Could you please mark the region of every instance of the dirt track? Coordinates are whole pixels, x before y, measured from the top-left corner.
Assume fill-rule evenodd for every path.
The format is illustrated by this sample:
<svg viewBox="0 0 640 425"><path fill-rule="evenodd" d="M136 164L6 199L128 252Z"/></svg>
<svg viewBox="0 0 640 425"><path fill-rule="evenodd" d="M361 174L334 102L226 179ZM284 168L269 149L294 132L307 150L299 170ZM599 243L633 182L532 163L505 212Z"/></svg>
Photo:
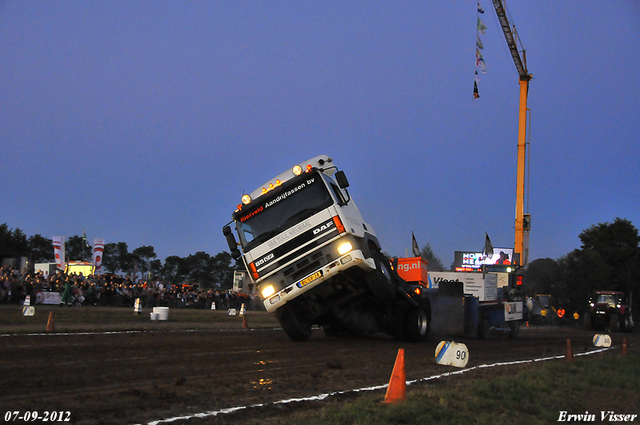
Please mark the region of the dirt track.
<svg viewBox="0 0 640 425"><path fill-rule="evenodd" d="M451 369L435 364L434 349L442 338L434 336L425 344L401 343L384 337L372 339L342 339L326 338L321 330L315 330L311 340L301 343L291 342L282 330L265 330L223 331L138 331L131 333L52 334L3 336L0 340L0 405L3 411L70 411L72 424L97 424L147 423L154 420L220 409L384 384L388 382L398 349L404 347L407 380L411 380L441 373ZM497 338L486 341L460 338L455 339L468 345L470 356L468 366L507 360L517 360L564 354L567 338L571 338L574 353L593 349L592 340L593 333L574 328L523 328L517 340ZM630 346L638 347L639 335L613 334L613 344L620 346L624 335L628 337ZM211 417L194 423L220 423L231 420ZM235 416L233 423L243 423L245 413ZM481 373L500 373L492 369Z"/></svg>

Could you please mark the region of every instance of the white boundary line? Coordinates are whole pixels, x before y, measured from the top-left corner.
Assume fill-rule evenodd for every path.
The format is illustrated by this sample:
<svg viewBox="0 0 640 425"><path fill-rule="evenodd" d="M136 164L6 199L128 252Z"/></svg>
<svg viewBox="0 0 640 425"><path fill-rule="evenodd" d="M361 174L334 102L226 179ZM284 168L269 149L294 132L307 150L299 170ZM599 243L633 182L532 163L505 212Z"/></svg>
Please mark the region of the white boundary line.
<svg viewBox="0 0 640 425"><path fill-rule="evenodd" d="M190 333L205 332L248 332L271 331L275 331L282 330L282 328L253 328L249 329L216 329L212 330L208 329L150 329L132 330L110 331L96 331L74 332L51 332L29 333L18 333L0 334L0 338L30 336L75 336L98 335L115 335L124 334L147 333L180 332Z"/></svg>
<svg viewBox="0 0 640 425"><path fill-rule="evenodd" d="M356 389L330 392L307 397L286 399L268 403L262 403L245 406L240 406L189 415L180 416L152 421L147 423L147 425L157 425L174 422L180 420L188 420L194 418L202 418L227 414L243 410L273 405L285 404L295 402L299 402L320 401L332 396L369 391L381 390L387 388L388 384L374 386ZM434 380L450 376L459 375L478 369L546 361L558 359L564 359L565 355L554 356L532 359L479 365L464 369L409 381L405 381L407 385ZM606 351L615 347L608 347L582 353L574 354L574 356L585 356Z"/></svg>

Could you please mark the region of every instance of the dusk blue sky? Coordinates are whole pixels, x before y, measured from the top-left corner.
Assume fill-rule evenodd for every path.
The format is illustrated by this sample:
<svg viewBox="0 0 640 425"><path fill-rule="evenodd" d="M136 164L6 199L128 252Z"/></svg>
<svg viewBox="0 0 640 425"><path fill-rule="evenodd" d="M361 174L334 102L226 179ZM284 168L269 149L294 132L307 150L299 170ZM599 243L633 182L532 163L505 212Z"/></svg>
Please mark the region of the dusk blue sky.
<svg viewBox="0 0 640 425"><path fill-rule="evenodd" d="M31 235L103 237L108 242L126 242L130 250L151 244L162 261L169 255L187 256L201 250L213 255L228 249L221 231L244 194L298 162L327 153L349 178L351 195L389 254L402 256L411 251L411 232L449 266L456 250L482 250L486 231L496 247L513 247L519 88L518 77L491 2L481 0L487 32L481 36L487 73L480 75L479 99L473 100L477 15L476 0L454 1L4 1L0 1L0 134L2 195L0 222ZM591 225L624 217L640 227L640 1L521 1L510 0L506 6L526 50L531 80L529 95L531 114L528 210L532 217L529 259L558 258L580 246L578 235Z"/></svg>

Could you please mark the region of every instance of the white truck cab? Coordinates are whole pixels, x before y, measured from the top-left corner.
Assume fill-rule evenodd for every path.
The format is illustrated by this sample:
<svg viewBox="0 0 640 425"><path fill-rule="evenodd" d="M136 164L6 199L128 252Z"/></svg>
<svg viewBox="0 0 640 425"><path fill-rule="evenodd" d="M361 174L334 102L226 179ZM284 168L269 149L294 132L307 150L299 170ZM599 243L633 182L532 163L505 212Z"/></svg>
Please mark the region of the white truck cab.
<svg viewBox="0 0 640 425"><path fill-rule="evenodd" d="M244 195L232 218L239 241L235 237L229 224L223 229L234 259L241 257L262 298L266 310L276 316L289 336L295 340L305 340L311 335L311 323L336 328L336 321L349 328L360 328L363 314L367 315L368 329L373 330L371 323L381 321L380 317L372 321L370 316L380 316L380 306L396 293L397 283L393 281L389 263L382 255L380 245L373 229L364 219L347 190L349 185L344 172L338 170L329 156L321 155L295 165L289 170L280 174L249 194ZM366 298L373 299L368 308L364 308ZM354 310L359 310L358 317L351 317ZM378 311L374 315L371 311L371 305Z"/></svg>

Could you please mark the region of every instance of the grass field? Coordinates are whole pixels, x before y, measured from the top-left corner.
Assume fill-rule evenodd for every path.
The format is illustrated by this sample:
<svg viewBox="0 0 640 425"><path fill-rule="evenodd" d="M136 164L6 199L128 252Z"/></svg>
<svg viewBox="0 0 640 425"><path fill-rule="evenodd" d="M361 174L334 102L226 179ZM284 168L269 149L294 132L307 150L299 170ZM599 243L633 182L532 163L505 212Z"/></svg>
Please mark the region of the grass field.
<svg viewBox="0 0 640 425"><path fill-rule="evenodd" d="M116 331L127 330L172 330L185 329L210 330L243 329L243 318L237 315L233 316L228 315L227 311L216 311L200 309L170 309L168 320L164 321L149 320L152 309L143 309L141 314L134 314L134 308L82 306L67 307L43 305L35 305L35 315L30 317L24 316L22 307L15 305L0 305L0 334L31 333L46 332L50 315L53 316L54 332ZM246 318L247 325L251 328L270 328L279 326L278 322L266 312L260 311L247 311Z"/></svg>
<svg viewBox="0 0 640 425"><path fill-rule="evenodd" d="M460 425L508 423L513 424L542 424L563 423L640 423L640 356L637 351L626 355L614 354L598 355L579 358L572 363L557 361L500 368L498 374L459 377L409 388L406 401L396 405L380 404L380 397L373 395L364 396L345 404L330 405L320 410L302 411L291 417L279 419L269 424L320 425L334 424L347 425L430 424L435 423ZM585 415L591 415L582 420L573 419L568 415ZM619 416L602 420L610 411Z"/></svg>

